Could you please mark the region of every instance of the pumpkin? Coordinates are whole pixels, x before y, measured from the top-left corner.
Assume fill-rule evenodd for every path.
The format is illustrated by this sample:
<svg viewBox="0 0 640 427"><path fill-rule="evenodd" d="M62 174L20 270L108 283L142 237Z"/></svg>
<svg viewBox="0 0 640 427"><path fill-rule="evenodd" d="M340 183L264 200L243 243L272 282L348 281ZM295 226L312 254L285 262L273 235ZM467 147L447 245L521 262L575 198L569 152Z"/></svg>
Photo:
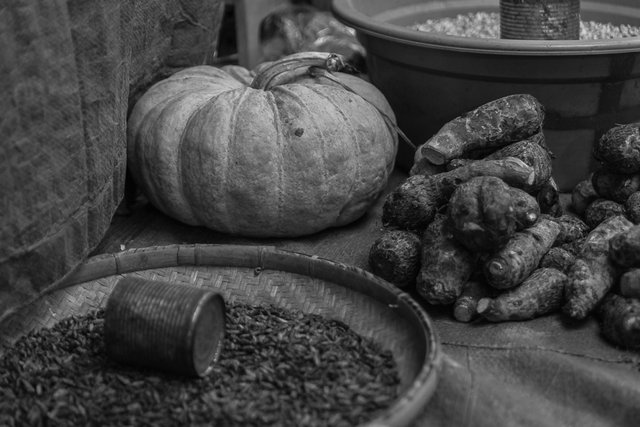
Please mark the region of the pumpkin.
<svg viewBox="0 0 640 427"><path fill-rule="evenodd" d="M166 214L187 224L204 226L224 233L256 237L295 237L350 223L362 216L380 195L394 166L398 137L393 111L382 94L370 82L351 74L339 72L343 63L339 55L304 51L258 67L256 74L237 66L230 67L199 66L187 68L152 86L134 105L128 121L128 162L133 178L153 205Z"/></svg>

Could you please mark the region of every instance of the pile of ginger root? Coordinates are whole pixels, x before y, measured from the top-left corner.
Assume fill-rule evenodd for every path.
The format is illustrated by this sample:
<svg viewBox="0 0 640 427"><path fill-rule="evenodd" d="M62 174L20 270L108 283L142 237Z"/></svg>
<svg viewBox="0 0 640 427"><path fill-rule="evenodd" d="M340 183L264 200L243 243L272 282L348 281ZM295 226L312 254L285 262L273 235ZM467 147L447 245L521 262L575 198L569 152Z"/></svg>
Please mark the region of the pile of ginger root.
<svg viewBox="0 0 640 427"><path fill-rule="evenodd" d="M591 204L609 198L599 186L589 185L597 173L575 187L569 203L562 203L560 193L552 175L553 154L546 145L543 130L545 107L530 94L513 94L491 101L450 121L417 149L409 176L385 197L382 212L382 230L369 250L368 261L371 272L403 289L412 291L428 304L451 307L453 317L460 322L484 321L495 322L527 320L557 312L577 321L592 315L598 316L604 337L617 346L640 349L640 224L640 210L608 209L596 215ZM612 157L608 152L615 151L619 158L640 152L639 124L617 125L603 136L593 150L608 177L613 167L603 160ZM618 160L615 171L624 162L640 185L640 158ZM640 192L633 193L640 207Z"/></svg>

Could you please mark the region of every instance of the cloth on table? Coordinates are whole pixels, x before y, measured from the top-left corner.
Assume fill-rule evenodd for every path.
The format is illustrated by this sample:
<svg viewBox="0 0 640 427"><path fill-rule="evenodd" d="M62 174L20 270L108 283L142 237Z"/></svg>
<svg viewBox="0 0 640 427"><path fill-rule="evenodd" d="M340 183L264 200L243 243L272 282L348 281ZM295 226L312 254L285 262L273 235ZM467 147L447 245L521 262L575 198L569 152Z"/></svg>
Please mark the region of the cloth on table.
<svg viewBox="0 0 640 427"><path fill-rule="evenodd" d="M640 419L640 353L616 348L601 337L599 325L593 316L580 323L569 323L561 313L526 321L497 323L478 321L467 324L454 321L449 310L426 308L434 319L445 357L437 389L416 426L622 426L636 426Z"/></svg>

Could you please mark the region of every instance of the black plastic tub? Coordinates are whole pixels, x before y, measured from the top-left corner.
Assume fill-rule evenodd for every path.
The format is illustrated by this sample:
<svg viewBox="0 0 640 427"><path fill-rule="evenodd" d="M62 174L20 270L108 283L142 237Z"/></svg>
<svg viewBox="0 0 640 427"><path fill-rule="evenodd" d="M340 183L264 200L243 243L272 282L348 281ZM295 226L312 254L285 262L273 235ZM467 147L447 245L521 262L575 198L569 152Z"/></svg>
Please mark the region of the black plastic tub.
<svg viewBox="0 0 640 427"><path fill-rule="evenodd" d="M545 135L554 155L554 177L562 190L567 190L586 177L594 167L591 153L594 141L615 124L640 120L640 37L593 40L515 40L462 37L414 30L409 27L431 18L448 17L474 12L499 12L499 0L333 0L332 10L338 19L355 29L359 39L366 49L370 80L385 94L395 112L400 126L416 146L420 145L449 120L490 100L513 93L529 93L537 97L546 108ZM581 1L581 20L640 26L640 4L635 0ZM413 153L406 145L399 150L397 165L408 171L413 161Z"/></svg>

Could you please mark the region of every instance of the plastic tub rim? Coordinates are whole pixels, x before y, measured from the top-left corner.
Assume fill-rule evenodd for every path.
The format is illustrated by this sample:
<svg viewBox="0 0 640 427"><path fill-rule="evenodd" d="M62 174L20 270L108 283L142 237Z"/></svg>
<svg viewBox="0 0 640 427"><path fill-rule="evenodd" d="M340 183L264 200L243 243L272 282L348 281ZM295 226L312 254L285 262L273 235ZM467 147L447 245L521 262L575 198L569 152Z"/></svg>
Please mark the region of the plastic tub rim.
<svg viewBox="0 0 640 427"><path fill-rule="evenodd" d="M333 0L331 10L338 20L364 34L404 44L435 49L502 55L553 55L557 56L572 55L617 54L640 51L640 37L615 38L604 40L515 40L480 38L457 36L431 32L413 30L403 26L377 20L357 9L354 4L353 0ZM598 2L588 2L583 6L586 11L589 5Z"/></svg>

